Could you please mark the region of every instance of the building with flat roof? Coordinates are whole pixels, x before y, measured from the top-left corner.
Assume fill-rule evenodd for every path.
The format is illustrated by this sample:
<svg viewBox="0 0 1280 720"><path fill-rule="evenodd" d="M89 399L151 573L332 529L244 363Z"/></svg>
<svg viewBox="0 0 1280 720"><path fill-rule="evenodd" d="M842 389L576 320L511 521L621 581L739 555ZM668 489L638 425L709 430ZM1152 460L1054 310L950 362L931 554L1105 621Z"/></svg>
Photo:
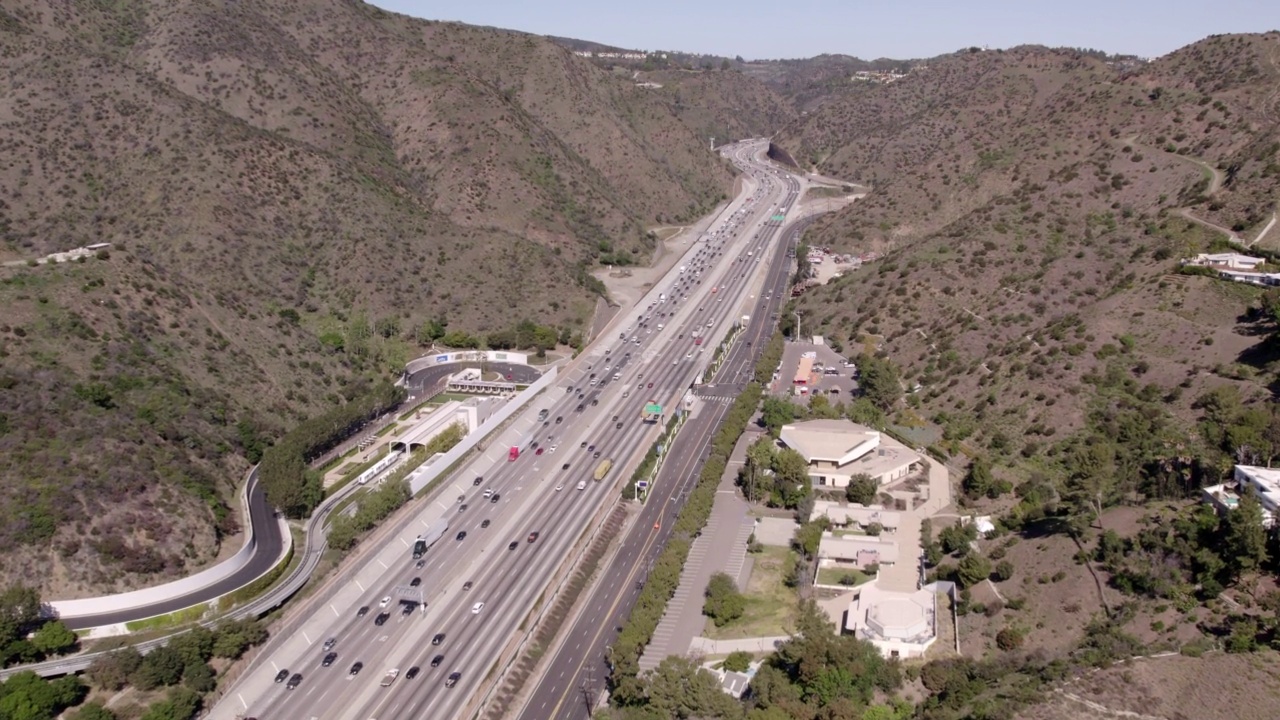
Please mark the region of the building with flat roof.
<svg viewBox="0 0 1280 720"><path fill-rule="evenodd" d="M921 457L895 441L883 438L879 432L845 420L813 420L783 426L778 437L784 445L797 451L808 462L810 479L816 486L847 487L852 475L867 474L883 485L906 476L920 467Z"/></svg>
<svg viewBox="0 0 1280 720"><path fill-rule="evenodd" d="M1280 469L1266 468L1257 466L1235 465L1232 481L1207 487L1202 489L1202 499L1218 508L1221 512L1228 512L1236 508L1244 494L1251 494L1261 505L1264 527L1271 529L1276 525L1276 517L1280 512Z"/></svg>
<svg viewBox="0 0 1280 720"><path fill-rule="evenodd" d="M899 558L899 548L897 542L872 536L846 534L842 535L825 532L820 540L818 555L820 568L838 568L842 566L851 566L863 569L870 565L891 564L897 563Z"/></svg>
<svg viewBox="0 0 1280 720"><path fill-rule="evenodd" d="M858 527L864 529L876 523L886 530L893 531L899 527L901 520L901 513L886 509L881 506L866 506L854 503L841 503L822 500L816 500L811 515L811 521L825 516L832 526L839 528Z"/></svg>
<svg viewBox="0 0 1280 720"><path fill-rule="evenodd" d="M862 586L850 604L843 626L844 631L874 644L885 658L920 658L937 639L936 595L928 590L918 590L910 593L883 590L874 582Z"/></svg>
<svg viewBox="0 0 1280 720"><path fill-rule="evenodd" d="M800 358L796 373L793 380L793 384L798 385L806 385L810 382L813 371L813 367L816 357L814 353L806 353Z"/></svg>

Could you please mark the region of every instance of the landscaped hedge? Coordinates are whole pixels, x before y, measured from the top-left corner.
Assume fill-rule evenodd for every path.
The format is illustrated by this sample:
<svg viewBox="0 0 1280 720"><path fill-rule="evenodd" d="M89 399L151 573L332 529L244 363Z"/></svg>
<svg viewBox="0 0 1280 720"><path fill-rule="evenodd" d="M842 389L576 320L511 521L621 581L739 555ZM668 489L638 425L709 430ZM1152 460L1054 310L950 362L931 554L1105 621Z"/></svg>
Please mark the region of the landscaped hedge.
<svg viewBox="0 0 1280 720"><path fill-rule="evenodd" d="M366 422L399 405L406 397L405 389L384 382L369 392L349 402L303 422L264 452L260 469L260 480L269 503L290 517L305 517L324 498L320 474L307 469L307 463L331 449L357 431Z"/></svg>

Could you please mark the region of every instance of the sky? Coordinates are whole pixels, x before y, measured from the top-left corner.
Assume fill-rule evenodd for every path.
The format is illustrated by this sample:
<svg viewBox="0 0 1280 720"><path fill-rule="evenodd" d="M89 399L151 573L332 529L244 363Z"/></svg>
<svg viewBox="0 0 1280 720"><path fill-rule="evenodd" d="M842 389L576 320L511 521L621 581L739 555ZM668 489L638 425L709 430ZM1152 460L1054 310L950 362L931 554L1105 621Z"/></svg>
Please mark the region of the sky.
<svg viewBox="0 0 1280 720"><path fill-rule="evenodd" d="M635 50L672 50L751 59L802 58L830 52L868 59L886 58L903 59L930 57L971 46L1005 48L1023 44L1088 48L1154 58L1212 34L1280 30L1280 0L990 0L790 0L783 2L760 0L650 0L627 2L602 0L373 0L374 6L418 17L462 22L588 40Z"/></svg>

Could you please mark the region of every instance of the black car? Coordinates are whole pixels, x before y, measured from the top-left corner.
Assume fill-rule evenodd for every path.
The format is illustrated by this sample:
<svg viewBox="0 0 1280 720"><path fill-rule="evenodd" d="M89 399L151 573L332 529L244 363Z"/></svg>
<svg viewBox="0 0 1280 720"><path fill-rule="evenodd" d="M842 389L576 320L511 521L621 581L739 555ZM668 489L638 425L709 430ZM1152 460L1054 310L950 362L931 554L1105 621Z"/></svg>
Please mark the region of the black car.
<svg viewBox="0 0 1280 720"><path fill-rule="evenodd" d="M357 618L364 617L370 610L369 606L363 606L358 609L357 614Z"/></svg>
<svg viewBox="0 0 1280 720"><path fill-rule="evenodd" d="M464 503L459 506L459 512L465 512L468 508L468 504Z"/></svg>
<svg viewBox="0 0 1280 720"><path fill-rule="evenodd" d="M595 450L595 446L594 444L587 446L588 451L593 451Z"/></svg>
<svg viewBox="0 0 1280 720"><path fill-rule="evenodd" d="M412 587L418 587L422 581L420 577L414 577L409 584L411 588Z"/></svg>
<svg viewBox="0 0 1280 720"><path fill-rule="evenodd" d="M437 646L441 644L444 640L446 636L445 633L438 633L433 637L432 641L432 645Z"/></svg>
<svg viewBox="0 0 1280 720"><path fill-rule="evenodd" d="M623 425L622 421L615 424L616 429L622 429Z"/></svg>
<svg viewBox="0 0 1280 720"><path fill-rule="evenodd" d="M495 494L491 496L490 500L491 504L496 503L498 502L500 497L500 493L493 493Z"/></svg>
<svg viewBox="0 0 1280 720"><path fill-rule="evenodd" d="M577 412L581 412L583 411L585 406L581 404L577 406L576 410Z"/></svg>
<svg viewBox="0 0 1280 720"><path fill-rule="evenodd" d="M566 471L570 469L570 463L566 463L562 466L562 470Z"/></svg>
<svg viewBox="0 0 1280 720"><path fill-rule="evenodd" d="M509 544L508 549L511 550L515 550L518 546L519 545L518 541L513 541Z"/></svg>
<svg viewBox="0 0 1280 720"><path fill-rule="evenodd" d="M379 614L375 619L375 625L380 626L384 625L390 617L389 613L384 613Z"/></svg>
<svg viewBox="0 0 1280 720"><path fill-rule="evenodd" d="M406 672L405 679L407 680L411 680L417 677L420 672L420 666L413 666Z"/></svg>
<svg viewBox="0 0 1280 720"><path fill-rule="evenodd" d="M430 662L431 667L437 667L442 663L444 659L444 655L435 655Z"/></svg>
<svg viewBox="0 0 1280 720"><path fill-rule="evenodd" d="M597 451L593 454L593 458L597 459L601 457L601 451Z"/></svg>
<svg viewBox="0 0 1280 720"><path fill-rule="evenodd" d="M362 662L356 662L350 667L349 674L353 676L358 674L364 667Z"/></svg>
<svg viewBox="0 0 1280 720"><path fill-rule="evenodd" d="M282 682L289 677L289 671L286 669L282 669L277 673L275 677L274 682L278 683Z"/></svg>
<svg viewBox="0 0 1280 720"><path fill-rule="evenodd" d="M299 686L302 681L303 677L300 673L295 673L290 678L286 686L288 690L292 690Z"/></svg>
<svg viewBox="0 0 1280 720"><path fill-rule="evenodd" d="M587 448L588 444L586 441L584 441L580 443L580 448Z"/></svg>
<svg viewBox="0 0 1280 720"><path fill-rule="evenodd" d="M445 682L445 686L449 688L455 686L461 677L461 672L452 672L448 677Z"/></svg>
<svg viewBox="0 0 1280 720"><path fill-rule="evenodd" d="M558 416L556 419L556 424L560 424L562 422L563 418L562 416Z"/></svg>
<svg viewBox="0 0 1280 720"><path fill-rule="evenodd" d="M416 603L410 602L401 602L401 609L402 615L406 616L410 614L414 611L416 607Z"/></svg>
<svg viewBox="0 0 1280 720"><path fill-rule="evenodd" d="M477 486L481 485L483 481L483 477L482 476L478 476L474 479L473 484L473 486Z"/></svg>
<svg viewBox="0 0 1280 720"><path fill-rule="evenodd" d="M332 665L337 658L337 652L329 652L324 658L322 662L322 667L328 667Z"/></svg>
<svg viewBox="0 0 1280 720"><path fill-rule="evenodd" d="M481 528L487 528L489 527L491 522L489 519L484 519L481 524Z"/></svg>
<svg viewBox="0 0 1280 720"><path fill-rule="evenodd" d="M457 541L461 541L465 539L467 534L465 531L461 531L457 533L456 538Z"/></svg>

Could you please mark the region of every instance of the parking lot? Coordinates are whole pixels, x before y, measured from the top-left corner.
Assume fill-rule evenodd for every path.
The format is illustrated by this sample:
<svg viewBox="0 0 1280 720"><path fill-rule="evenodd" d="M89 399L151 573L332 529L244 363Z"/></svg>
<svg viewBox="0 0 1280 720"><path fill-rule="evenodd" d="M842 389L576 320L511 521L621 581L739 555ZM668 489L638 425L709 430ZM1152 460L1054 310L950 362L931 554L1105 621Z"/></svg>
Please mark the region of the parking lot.
<svg viewBox="0 0 1280 720"><path fill-rule="evenodd" d="M770 391L777 395L791 395L794 402L806 404L811 394L824 394L832 402L849 402L859 386L853 376L854 368L845 367L846 359L824 344L815 344L811 342L790 342L785 346L780 372ZM807 353L814 353L813 368L804 385L794 383L803 356ZM826 374L833 369L836 374Z"/></svg>

